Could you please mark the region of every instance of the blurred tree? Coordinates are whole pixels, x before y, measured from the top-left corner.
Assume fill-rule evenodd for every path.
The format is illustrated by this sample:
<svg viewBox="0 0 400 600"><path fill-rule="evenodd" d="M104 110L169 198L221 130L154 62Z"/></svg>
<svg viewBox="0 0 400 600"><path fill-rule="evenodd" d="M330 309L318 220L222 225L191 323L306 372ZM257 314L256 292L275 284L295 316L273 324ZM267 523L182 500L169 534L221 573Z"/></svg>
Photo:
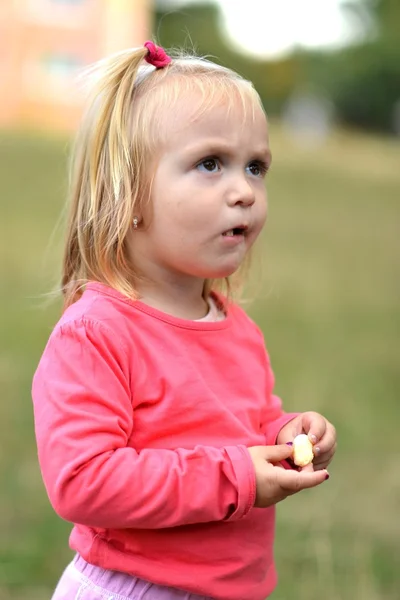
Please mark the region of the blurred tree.
<svg viewBox="0 0 400 600"><path fill-rule="evenodd" d="M399 130L400 94L400 0L347 0L343 6L355 26L366 33L363 42L336 52L312 52L299 50L287 58L271 62L248 57L238 52L226 42L221 30L218 5L207 3L189 4L180 9L167 10L165 2L159 4L155 16L155 31L158 42L167 47L182 47L207 56L219 63L236 70L254 83L269 113L278 113L294 92L305 87L319 89L333 101L337 115L342 122L353 126L388 131Z"/></svg>
<svg viewBox="0 0 400 600"><path fill-rule="evenodd" d="M188 5L172 11L163 10L162 5L156 10L155 21L155 32L158 42L168 48L176 47L194 51L198 54L206 56L218 63L237 71L243 76L254 82L265 106L269 113L278 111L293 89L302 80L301 63L296 55L274 62L269 62L250 58L238 52L224 40L220 25L220 16L218 6L207 3L197 3Z"/></svg>
<svg viewBox="0 0 400 600"><path fill-rule="evenodd" d="M339 118L345 123L361 127L394 132L399 127L396 122L400 97L400 0L355 0L345 4L362 22L371 15L375 24L375 33L372 39L367 39L364 44L347 48L329 57L320 54L309 57L308 65L310 78L319 82L331 97L335 105Z"/></svg>

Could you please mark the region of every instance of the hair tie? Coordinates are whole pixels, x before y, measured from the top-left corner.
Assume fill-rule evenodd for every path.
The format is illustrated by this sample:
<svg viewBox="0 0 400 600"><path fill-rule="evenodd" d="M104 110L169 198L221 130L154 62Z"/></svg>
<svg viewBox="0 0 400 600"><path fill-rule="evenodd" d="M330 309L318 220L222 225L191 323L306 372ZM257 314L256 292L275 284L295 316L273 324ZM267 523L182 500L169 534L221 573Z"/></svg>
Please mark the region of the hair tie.
<svg viewBox="0 0 400 600"><path fill-rule="evenodd" d="M148 54L144 57L147 62L157 68L162 68L168 65L172 60L170 56L166 54L165 50L161 47L155 45L152 41L148 41L143 44L148 50Z"/></svg>

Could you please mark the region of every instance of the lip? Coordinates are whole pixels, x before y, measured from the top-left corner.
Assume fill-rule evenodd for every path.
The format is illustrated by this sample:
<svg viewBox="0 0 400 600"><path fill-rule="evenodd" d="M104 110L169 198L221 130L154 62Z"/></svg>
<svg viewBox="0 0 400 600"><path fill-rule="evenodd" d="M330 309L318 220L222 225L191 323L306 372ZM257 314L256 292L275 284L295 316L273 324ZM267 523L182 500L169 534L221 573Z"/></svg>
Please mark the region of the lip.
<svg viewBox="0 0 400 600"><path fill-rule="evenodd" d="M235 247L244 244L246 239L244 235L237 235L233 236L221 236L221 243L226 247Z"/></svg>

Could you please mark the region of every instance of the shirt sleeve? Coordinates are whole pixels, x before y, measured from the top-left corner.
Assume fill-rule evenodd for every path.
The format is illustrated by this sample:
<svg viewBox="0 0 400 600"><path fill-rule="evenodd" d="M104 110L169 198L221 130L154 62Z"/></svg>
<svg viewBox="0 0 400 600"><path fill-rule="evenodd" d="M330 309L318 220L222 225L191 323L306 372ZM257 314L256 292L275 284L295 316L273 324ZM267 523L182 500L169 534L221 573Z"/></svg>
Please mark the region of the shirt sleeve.
<svg viewBox="0 0 400 600"><path fill-rule="evenodd" d="M132 376L131 359L108 327L98 322L80 320L58 326L51 336L34 377L32 391L38 455L43 478L52 507L63 518L74 523L103 528L164 528L193 523L241 519L253 507L255 498L255 480L254 469L247 448L240 446L218 448L202 446L172 450L144 449L138 452L127 444L135 428L129 381Z"/></svg>

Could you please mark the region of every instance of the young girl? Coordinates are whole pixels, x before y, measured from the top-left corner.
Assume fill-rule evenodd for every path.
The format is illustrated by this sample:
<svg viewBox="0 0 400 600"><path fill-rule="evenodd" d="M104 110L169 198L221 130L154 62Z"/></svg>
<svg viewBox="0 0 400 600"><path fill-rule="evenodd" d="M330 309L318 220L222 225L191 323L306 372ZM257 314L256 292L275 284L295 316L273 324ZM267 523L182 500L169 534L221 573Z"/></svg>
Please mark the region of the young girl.
<svg viewBox="0 0 400 600"><path fill-rule="evenodd" d="M33 380L33 399L39 459L48 495L57 514L74 524L69 544L77 554L62 576L52 599L57 600L167 600L211 598L222 600L264 600L276 586L273 556L275 504L293 493L319 485L328 477L326 469L336 448L334 427L319 413L286 414L273 392L274 380L260 330L231 299L228 278L240 268L266 219L265 177L271 161L267 123L260 100L252 85L230 70L196 57L171 58L149 41L144 48L122 52L99 64L92 73L94 92L77 140L71 190L71 207L63 270L64 313L51 335ZM314 444L315 463L300 471L283 462L292 455L291 440L299 433L306 433ZM225 281L227 294L218 292Z"/></svg>

